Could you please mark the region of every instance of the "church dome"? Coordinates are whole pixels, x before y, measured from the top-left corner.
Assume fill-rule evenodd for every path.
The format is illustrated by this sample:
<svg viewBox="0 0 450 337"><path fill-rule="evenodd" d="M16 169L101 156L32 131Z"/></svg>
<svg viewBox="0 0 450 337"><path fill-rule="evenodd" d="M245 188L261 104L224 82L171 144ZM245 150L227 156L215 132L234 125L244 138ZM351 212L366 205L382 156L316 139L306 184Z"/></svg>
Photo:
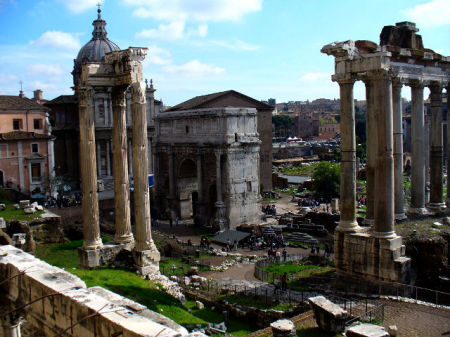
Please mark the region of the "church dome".
<svg viewBox="0 0 450 337"><path fill-rule="evenodd" d="M92 33L92 39L81 48L74 62L74 84L77 85L78 84L79 76L81 73L81 65L86 62L103 62L105 54L114 51L119 51L120 49L114 42L110 41L107 37L107 33L105 27L107 22L101 19L101 11L102 10L98 9L98 16L97 20L93 21L94 29Z"/></svg>

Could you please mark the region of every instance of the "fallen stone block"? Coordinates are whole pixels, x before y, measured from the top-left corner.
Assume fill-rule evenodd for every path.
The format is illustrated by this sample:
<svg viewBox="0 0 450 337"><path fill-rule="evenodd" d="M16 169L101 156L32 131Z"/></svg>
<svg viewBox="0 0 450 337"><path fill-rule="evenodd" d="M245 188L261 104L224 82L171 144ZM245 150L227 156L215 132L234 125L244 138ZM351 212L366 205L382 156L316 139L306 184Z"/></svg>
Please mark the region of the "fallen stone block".
<svg viewBox="0 0 450 337"><path fill-rule="evenodd" d="M43 206L41 205L36 205L35 208L37 211L43 211Z"/></svg>
<svg viewBox="0 0 450 337"><path fill-rule="evenodd" d="M22 200L18 202L20 203L19 204L22 209L24 209L30 207L30 200Z"/></svg>
<svg viewBox="0 0 450 337"><path fill-rule="evenodd" d="M325 331L337 333L343 331L345 327L345 322L348 316L347 311L343 309L339 306L330 301L323 296L316 296L314 297L310 297L308 300L312 308L317 323L320 328Z"/></svg>
<svg viewBox="0 0 450 337"><path fill-rule="evenodd" d="M390 336L388 332L386 331L384 327L376 325L370 324L362 324L347 328L345 336L348 337L388 337Z"/></svg>
<svg viewBox="0 0 450 337"><path fill-rule="evenodd" d="M36 212L35 208L33 207L26 207L28 208L24 208L25 215L26 214L32 214Z"/></svg>
<svg viewBox="0 0 450 337"><path fill-rule="evenodd" d="M5 228L6 228L6 220L5 222L4 218L0 217L0 229Z"/></svg>
<svg viewBox="0 0 450 337"><path fill-rule="evenodd" d="M396 325L391 325L389 326L388 326L387 330L389 334L390 337L396 337L398 334L398 330Z"/></svg>
<svg viewBox="0 0 450 337"><path fill-rule="evenodd" d="M18 204L14 204L13 206L15 210L16 210L20 209L20 205Z"/></svg>
<svg viewBox="0 0 450 337"><path fill-rule="evenodd" d="M272 330L273 336L274 337L292 337L296 336L296 329L294 324L291 320L285 319L281 319L270 324Z"/></svg>
<svg viewBox="0 0 450 337"><path fill-rule="evenodd" d="M6 205L4 204L0 204L0 211L1 211L6 209Z"/></svg>
<svg viewBox="0 0 450 337"><path fill-rule="evenodd" d="M204 308L204 304L202 302L198 301L197 302L196 300L195 305L197 309L202 309Z"/></svg>

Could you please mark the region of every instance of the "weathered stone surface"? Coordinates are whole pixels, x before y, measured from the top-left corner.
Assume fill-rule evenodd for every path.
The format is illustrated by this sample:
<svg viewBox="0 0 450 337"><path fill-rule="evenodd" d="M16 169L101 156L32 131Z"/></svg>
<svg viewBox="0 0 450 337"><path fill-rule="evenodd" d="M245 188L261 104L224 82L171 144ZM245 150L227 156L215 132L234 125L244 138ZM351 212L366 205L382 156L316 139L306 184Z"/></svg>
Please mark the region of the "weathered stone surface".
<svg viewBox="0 0 450 337"><path fill-rule="evenodd" d="M195 305L197 309L202 309L204 308L204 304L203 303L199 301L195 301Z"/></svg>
<svg viewBox="0 0 450 337"><path fill-rule="evenodd" d="M24 208L25 215L26 214L34 214L36 211L37 210L33 207L28 207Z"/></svg>
<svg viewBox="0 0 450 337"><path fill-rule="evenodd" d="M274 337L291 337L296 336L296 331L294 323L290 320L286 319L282 319L277 321L270 324L272 331Z"/></svg>
<svg viewBox="0 0 450 337"><path fill-rule="evenodd" d="M370 324L361 324L356 326L348 328L345 335L347 337L389 337L389 333L381 326Z"/></svg>
<svg viewBox="0 0 450 337"><path fill-rule="evenodd" d="M0 282L8 277L23 272L21 278L14 278L2 284L0 294L0 303L6 303L13 308L23 306L31 298L36 299L44 296L43 300L26 307L23 314L27 321L34 326L39 328L45 335L54 336L84 317L96 313L95 319L88 319L68 330L66 334L70 336L107 336L112 333L125 336L157 336L161 337L188 336L187 330L169 319L151 311L139 304L99 287L87 288L84 282L77 277L58 268L51 266L12 246L1 246L0 251ZM46 296L57 292L59 296ZM205 336L198 332L197 336Z"/></svg>
<svg viewBox="0 0 450 337"><path fill-rule="evenodd" d="M22 209L24 209L30 206L30 200L22 200L18 202L20 203L19 204Z"/></svg>
<svg viewBox="0 0 450 337"><path fill-rule="evenodd" d="M6 209L6 205L4 204L0 204L0 211L1 211Z"/></svg>
<svg viewBox="0 0 450 337"><path fill-rule="evenodd" d="M320 328L326 331L333 332L339 332L343 331L345 326L345 322L347 318L347 311L343 309L339 306L333 303L327 299L323 296L318 296L314 297L310 297L308 300L314 312L314 315L317 323Z"/></svg>
<svg viewBox="0 0 450 337"><path fill-rule="evenodd" d="M4 218L0 217L0 229L6 228L6 220L5 222Z"/></svg>

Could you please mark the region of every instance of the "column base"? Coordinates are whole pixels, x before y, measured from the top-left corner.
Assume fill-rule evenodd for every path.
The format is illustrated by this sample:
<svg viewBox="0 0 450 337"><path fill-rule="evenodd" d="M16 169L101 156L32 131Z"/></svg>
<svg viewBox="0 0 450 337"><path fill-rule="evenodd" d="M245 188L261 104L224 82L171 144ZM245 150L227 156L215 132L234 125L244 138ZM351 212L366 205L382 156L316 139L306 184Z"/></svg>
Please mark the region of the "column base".
<svg viewBox="0 0 450 337"><path fill-rule="evenodd" d="M398 221L406 220L407 218L406 214L404 213L397 213L399 214L395 214L395 220Z"/></svg>
<svg viewBox="0 0 450 337"><path fill-rule="evenodd" d="M336 227L336 231L343 232L357 232L361 229L360 228L356 220L340 220L338 226Z"/></svg>
<svg viewBox="0 0 450 337"><path fill-rule="evenodd" d="M104 246L103 245L101 238L99 238L91 242L86 242L88 241L83 240L83 249L89 250L93 250L100 249Z"/></svg>
<svg viewBox="0 0 450 337"><path fill-rule="evenodd" d="M404 283L409 282L410 272L410 258L405 256L406 247L402 242L402 237L398 236L390 238L377 238L371 233L349 233L335 232L334 242L335 260L336 269L338 273L357 279L363 278L367 280L381 280Z"/></svg>
<svg viewBox="0 0 450 337"><path fill-rule="evenodd" d="M129 245L123 244L119 244L109 243L98 249L85 249L84 247L78 248L79 266L86 269L95 268L102 266L107 265L113 262L118 253L123 249L130 249Z"/></svg>
<svg viewBox="0 0 450 337"><path fill-rule="evenodd" d="M408 210L408 213L415 215L428 215L429 213L427 209L423 207L418 208L412 207L411 206Z"/></svg>
<svg viewBox="0 0 450 337"><path fill-rule="evenodd" d="M431 211L436 212L445 211L445 210L447 207L445 203L443 202L439 202L441 203L429 203L427 206L427 208Z"/></svg>
<svg viewBox="0 0 450 337"><path fill-rule="evenodd" d="M362 223L363 224L367 226L372 226L374 223L374 219L365 218Z"/></svg>
<svg viewBox="0 0 450 337"><path fill-rule="evenodd" d="M373 230L372 235L374 238L385 239L392 239L397 237L396 233L394 231L386 232L380 232L374 231Z"/></svg>
<svg viewBox="0 0 450 337"><path fill-rule="evenodd" d="M145 276L150 274L159 273L159 268L160 254L156 247L154 249L148 250L139 251L133 250L133 257L135 262L135 266L137 270L141 275Z"/></svg>
<svg viewBox="0 0 450 337"><path fill-rule="evenodd" d="M218 228L219 226L219 231L222 232L226 230L227 228L227 220L225 217L225 203L221 201L219 201L215 203L215 206L217 210L217 215L214 221L215 224Z"/></svg>
<svg viewBox="0 0 450 337"><path fill-rule="evenodd" d="M120 244L133 244L134 242L134 238L133 234L119 235L116 234L114 238L115 243Z"/></svg>

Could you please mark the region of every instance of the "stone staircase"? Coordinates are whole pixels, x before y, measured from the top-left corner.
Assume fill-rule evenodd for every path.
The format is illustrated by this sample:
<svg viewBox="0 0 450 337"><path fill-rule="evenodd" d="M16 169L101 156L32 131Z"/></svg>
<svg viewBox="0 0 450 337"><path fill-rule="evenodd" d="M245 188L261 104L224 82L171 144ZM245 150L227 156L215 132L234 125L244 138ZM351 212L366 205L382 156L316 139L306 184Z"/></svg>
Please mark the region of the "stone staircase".
<svg viewBox="0 0 450 337"><path fill-rule="evenodd" d="M287 234L285 237L286 240L293 241L298 241L311 244L316 244L317 246L318 242L317 239L306 233L300 232L292 232L294 233Z"/></svg>

